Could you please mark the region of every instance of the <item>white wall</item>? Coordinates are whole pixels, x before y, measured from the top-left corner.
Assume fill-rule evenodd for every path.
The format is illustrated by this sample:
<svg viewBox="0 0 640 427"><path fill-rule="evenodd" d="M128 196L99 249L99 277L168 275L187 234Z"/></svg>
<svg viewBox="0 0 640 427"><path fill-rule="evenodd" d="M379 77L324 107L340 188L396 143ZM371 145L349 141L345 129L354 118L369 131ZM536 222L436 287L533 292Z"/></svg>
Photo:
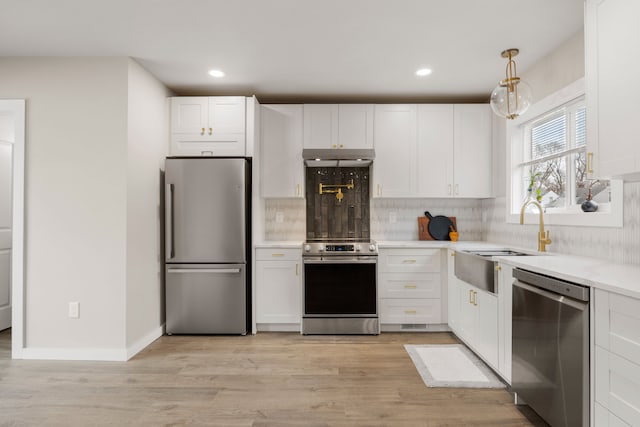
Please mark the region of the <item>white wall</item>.
<svg viewBox="0 0 640 427"><path fill-rule="evenodd" d="M27 107L26 123L25 222L25 347L33 349L97 349L112 350L124 347L126 262L126 164L127 58L1 58L0 63L0 98L25 98ZM80 301L80 319L67 318L67 306L70 301Z"/></svg>
<svg viewBox="0 0 640 427"><path fill-rule="evenodd" d="M553 243L547 247L547 251L602 258L617 262L640 264L640 187L640 183L624 183L624 220L622 228L614 228L567 226L548 226ZM531 85L536 102L568 85L584 76L584 46L583 33L579 32L562 44L557 49L530 68L521 73L521 77ZM507 224L505 216L506 207L505 188L497 198L483 201L483 238L492 242L535 249L537 245L537 224L522 225L516 224ZM499 184L504 189L506 181L506 159L504 159L498 173ZM505 150L506 141L504 135L496 144L497 150ZM504 121L495 126L504 128Z"/></svg>
<svg viewBox="0 0 640 427"><path fill-rule="evenodd" d="M126 334L127 348L134 353L162 334L163 314L164 310L161 285L162 259L160 236L160 172L164 167L164 158L168 153L168 117L166 97L170 95L165 86L133 60L128 61L128 104L127 191L126 275L127 279L126 304Z"/></svg>

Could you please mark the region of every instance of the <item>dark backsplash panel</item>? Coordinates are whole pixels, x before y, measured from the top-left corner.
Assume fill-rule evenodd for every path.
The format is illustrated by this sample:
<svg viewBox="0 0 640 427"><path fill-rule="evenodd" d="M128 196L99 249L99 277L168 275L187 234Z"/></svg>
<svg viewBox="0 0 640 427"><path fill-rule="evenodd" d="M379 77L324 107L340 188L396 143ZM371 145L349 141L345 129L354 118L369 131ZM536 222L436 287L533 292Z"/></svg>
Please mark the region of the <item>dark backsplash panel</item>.
<svg viewBox="0 0 640 427"><path fill-rule="evenodd" d="M308 241L328 239L369 241L370 235L369 176L370 172L368 167L356 167L352 168L342 167L306 167L306 232ZM348 184L353 178L354 189L342 189L344 197L340 202L334 194L319 194L319 184Z"/></svg>

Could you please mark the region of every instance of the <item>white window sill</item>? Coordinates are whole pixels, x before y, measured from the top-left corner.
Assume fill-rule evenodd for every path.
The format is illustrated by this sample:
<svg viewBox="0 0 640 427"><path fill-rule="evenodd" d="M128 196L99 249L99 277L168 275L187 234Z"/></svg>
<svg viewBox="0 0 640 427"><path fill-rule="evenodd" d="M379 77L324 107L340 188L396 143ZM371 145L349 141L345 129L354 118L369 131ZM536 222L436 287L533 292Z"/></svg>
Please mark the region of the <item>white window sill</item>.
<svg viewBox="0 0 640 427"><path fill-rule="evenodd" d="M611 190L612 202L601 211L588 213L580 211L570 212L552 212L549 210L544 213L544 222L548 225L579 226L604 227L623 227L623 182L620 180L611 180ZM538 224L539 218L539 213L528 213L525 213L524 224ZM520 213L515 213L507 212L507 223L519 224L520 220Z"/></svg>

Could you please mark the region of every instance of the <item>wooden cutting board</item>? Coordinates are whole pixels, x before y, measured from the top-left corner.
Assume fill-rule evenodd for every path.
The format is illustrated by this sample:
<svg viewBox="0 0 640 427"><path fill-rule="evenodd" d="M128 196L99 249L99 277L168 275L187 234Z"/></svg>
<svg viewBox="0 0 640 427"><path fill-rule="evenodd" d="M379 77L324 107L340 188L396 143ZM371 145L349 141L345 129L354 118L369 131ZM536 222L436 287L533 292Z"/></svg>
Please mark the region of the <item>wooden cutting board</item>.
<svg viewBox="0 0 640 427"><path fill-rule="evenodd" d="M419 240L434 240L432 236L429 234L428 230L429 218L425 216L421 217L418 217L418 224ZM453 224L455 229L457 230L457 226L456 217L449 217ZM449 240L448 238L445 240Z"/></svg>

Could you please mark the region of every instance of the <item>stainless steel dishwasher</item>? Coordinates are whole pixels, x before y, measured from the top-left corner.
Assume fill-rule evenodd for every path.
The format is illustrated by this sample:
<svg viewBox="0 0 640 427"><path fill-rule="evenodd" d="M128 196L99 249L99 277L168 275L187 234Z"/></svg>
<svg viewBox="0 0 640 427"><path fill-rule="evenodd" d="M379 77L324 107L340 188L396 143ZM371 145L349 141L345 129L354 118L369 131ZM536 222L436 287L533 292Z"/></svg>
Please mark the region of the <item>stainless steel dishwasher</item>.
<svg viewBox="0 0 640 427"><path fill-rule="evenodd" d="M513 284L512 333L512 390L516 393L516 403L526 403L553 427L564 426L589 426L589 288L584 286L520 269L514 269L513 276L517 279Z"/></svg>

